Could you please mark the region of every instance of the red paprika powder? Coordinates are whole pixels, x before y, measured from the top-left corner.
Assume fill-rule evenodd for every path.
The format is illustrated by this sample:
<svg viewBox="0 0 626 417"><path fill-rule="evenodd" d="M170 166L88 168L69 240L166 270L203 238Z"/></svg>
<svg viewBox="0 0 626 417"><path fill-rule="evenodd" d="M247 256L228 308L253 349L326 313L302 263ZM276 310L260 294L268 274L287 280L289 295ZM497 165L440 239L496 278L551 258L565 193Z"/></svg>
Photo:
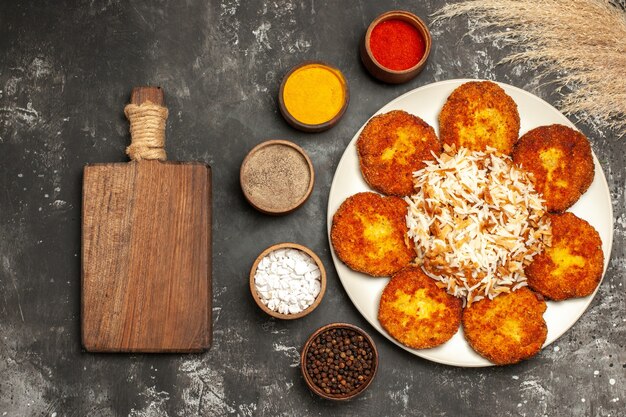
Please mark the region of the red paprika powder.
<svg viewBox="0 0 626 417"><path fill-rule="evenodd" d="M370 35L370 48L374 57L379 64L389 69L399 71L408 69L416 65L424 55L425 49L425 45L424 40L418 30L412 25L400 19L390 19L377 24L372 31Z"/></svg>

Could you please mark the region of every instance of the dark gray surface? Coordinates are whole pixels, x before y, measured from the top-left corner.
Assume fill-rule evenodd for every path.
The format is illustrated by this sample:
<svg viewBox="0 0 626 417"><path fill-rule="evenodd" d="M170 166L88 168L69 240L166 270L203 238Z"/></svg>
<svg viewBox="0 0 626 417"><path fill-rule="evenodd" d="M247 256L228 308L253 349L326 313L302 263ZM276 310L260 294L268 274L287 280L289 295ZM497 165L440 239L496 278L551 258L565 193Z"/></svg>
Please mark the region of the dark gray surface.
<svg viewBox="0 0 626 417"><path fill-rule="evenodd" d="M505 368L461 369L430 363L399 349L374 331L350 303L332 265L326 234L326 204L334 170L348 141L373 112L396 96L419 86L448 78L488 78L516 85L553 103L559 98L523 66L496 66L509 49L475 35L462 37L470 25L464 17L433 27L434 47L428 66L418 78L401 86L382 85L368 76L358 60L358 43L368 23L379 13L392 8L406 8L425 18L445 2L281 1L266 2L222 1L152 2L3 2L0 8L0 416L59 416L329 415L415 415L422 416L493 415L585 415L612 416L625 415L626 333L624 270L626 265L625 142L599 125L577 123L589 137L606 174L612 195L615 219L615 237L609 269L593 304L571 330L532 360ZM170 160L202 160L212 165L214 176L214 347L204 355L93 355L81 351L79 322L80 180L85 163L123 161L129 137L122 109L133 85L156 84L164 87L170 112L167 147ZM314 397L303 384L297 365L300 346L315 328L332 321L348 321L370 331L380 349L381 365L375 382L363 396L347 404L333 404ZM289 239L310 246L319 254L328 269L328 288L321 306L310 316L290 323L269 319L254 304L248 292L248 270L258 253L271 244ZM289 138L306 149L315 164L317 179L312 197L299 211L276 219L256 212L244 201L238 183L238 168L248 149L268 138ZM302 134L289 128L277 111L276 97L280 78L292 65L308 59L323 59L343 69L351 89L351 103L340 125L323 134Z"/></svg>

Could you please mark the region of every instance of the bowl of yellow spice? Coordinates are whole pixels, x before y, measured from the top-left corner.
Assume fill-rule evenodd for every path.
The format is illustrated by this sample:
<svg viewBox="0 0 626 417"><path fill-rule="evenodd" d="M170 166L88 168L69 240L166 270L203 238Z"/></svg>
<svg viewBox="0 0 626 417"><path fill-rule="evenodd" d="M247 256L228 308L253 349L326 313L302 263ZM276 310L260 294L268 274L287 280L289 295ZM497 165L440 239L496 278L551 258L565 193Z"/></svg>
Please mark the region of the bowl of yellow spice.
<svg viewBox="0 0 626 417"><path fill-rule="evenodd" d="M293 67L284 77L280 87L279 98L279 105L281 113L288 123L295 128L307 132L321 132L334 126L342 117L349 103L349 92L345 78L340 70L323 62L315 61L309 61Z"/></svg>

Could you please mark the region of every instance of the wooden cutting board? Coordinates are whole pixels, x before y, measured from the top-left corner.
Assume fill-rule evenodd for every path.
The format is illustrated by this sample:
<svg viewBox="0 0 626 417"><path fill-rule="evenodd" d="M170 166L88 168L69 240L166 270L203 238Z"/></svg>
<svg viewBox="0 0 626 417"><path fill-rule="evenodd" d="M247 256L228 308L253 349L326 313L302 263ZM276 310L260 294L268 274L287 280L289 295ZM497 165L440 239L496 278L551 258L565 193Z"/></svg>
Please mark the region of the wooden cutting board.
<svg viewBox="0 0 626 417"><path fill-rule="evenodd" d="M89 164L84 169L82 211L82 298L81 302L82 342L85 350L97 352L198 352L209 348L211 340L211 170L206 164L193 162L176 162L140 159L126 163ZM163 106L163 94L161 88L141 87L133 90L130 103L141 105L145 103ZM133 145L138 134L131 129Z"/></svg>

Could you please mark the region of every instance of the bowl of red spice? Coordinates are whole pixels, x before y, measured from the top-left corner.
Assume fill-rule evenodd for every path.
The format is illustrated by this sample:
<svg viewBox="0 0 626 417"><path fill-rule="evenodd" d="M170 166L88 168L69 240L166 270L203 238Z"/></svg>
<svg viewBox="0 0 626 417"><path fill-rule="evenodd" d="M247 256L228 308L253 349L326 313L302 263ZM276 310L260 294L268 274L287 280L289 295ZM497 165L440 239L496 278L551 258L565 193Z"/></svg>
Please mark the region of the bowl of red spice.
<svg viewBox="0 0 626 417"><path fill-rule="evenodd" d="M305 343L301 353L301 369L305 382L311 391L323 398L331 400L349 400L360 394L373 382L378 366L378 352L372 339L365 331L356 326L346 323L331 323L316 330Z"/></svg>
<svg viewBox="0 0 626 417"><path fill-rule="evenodd" d="M361 44L360 53L363 64L372 76L384 82L398 84L409 81L422 71L426 64L431 48L432 38L426 24L416 15L407 11L393 10L382 14L372 21L367 30Z"/></svg>

